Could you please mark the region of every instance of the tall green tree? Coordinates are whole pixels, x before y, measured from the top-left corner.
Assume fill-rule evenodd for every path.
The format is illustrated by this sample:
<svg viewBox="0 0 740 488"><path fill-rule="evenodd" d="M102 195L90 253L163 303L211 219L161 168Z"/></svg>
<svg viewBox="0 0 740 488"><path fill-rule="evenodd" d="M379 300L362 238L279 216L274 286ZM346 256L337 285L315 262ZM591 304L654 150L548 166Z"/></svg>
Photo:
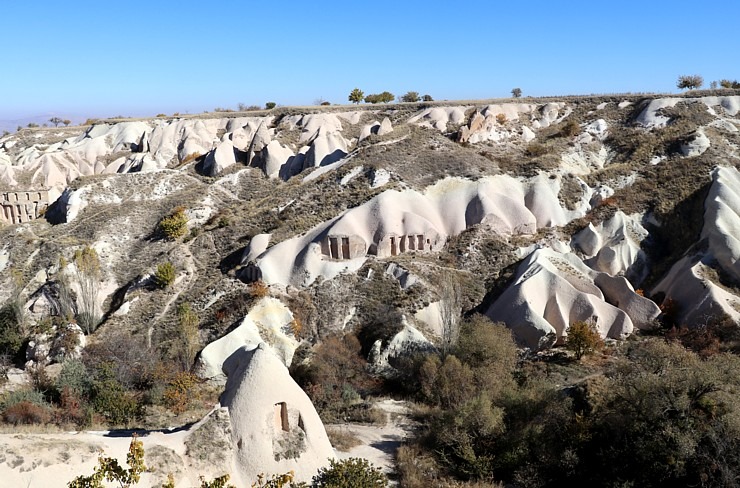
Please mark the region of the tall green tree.
<svg viewBox="0 0 740 488"><path fill-rule="evenodd" d="M364 96L364 92L358 88L354 88L350 93L348 99L349 101L353 103L358 104L363 100Z"/></svg>

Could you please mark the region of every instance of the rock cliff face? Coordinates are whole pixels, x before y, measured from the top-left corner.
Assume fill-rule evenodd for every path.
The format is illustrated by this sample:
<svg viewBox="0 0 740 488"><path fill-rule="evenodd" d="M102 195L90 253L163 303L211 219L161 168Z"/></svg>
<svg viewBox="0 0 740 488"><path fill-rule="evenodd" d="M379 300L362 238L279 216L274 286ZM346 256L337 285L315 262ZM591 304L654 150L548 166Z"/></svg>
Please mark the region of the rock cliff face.
<svg viewBox="0 0 740 488"><path fill-rule="evenodd" d="M488 315L511 325L530 347L541 347L566 337L568 324L594 314L603 336L623 337L635 327L646 327L659 313L631 290L641 287L643 295L684 302L682 320L694 321L711 309L735 316L734 293L720 278L740 279L733 236L737 206L737 152L739 95L695 97L538 100L473 105L345 111L283 112L251 116L178 118L98 123L92 127L24 131L0 139L0 159L6 186L49 188L48 222L62 225L22 224L3 248L5 262L37 278L23 286L29 297L61 272L53 265L64 252L54 244L65 239L91 243L103 260L105 286L97 298L101 317L124 324L154 310L155 321L164 319L174 301L187 296L209 313L224 307L243 285L233 275L247 282L261 279L284 297L342 282L333 295L344 298L341 316L328 321L336 327L363 301L351 294L352 283L377 261L418 260L421 280L401 291L415 296L402 311L411 316L435 300L434 259L448 252L450 243L477 236L456 260L478 270L487 262L477 244L487 239L508 243L520 260L517 280L503 294L486 298ZM156 301L132 292L157 265L156 253L164 253L182 268L175 298L158 311ZM674 221L688 204L696 210L701 191L708 191L700 236L685 236L669 256L660 255ZM173 244L152 239L157 220L177 205L184 206L193 240ZM14 243L27 229L48 245L40 255L26 252ZM700 283L710 296L697 305L679 283ZM651 177L687 183L671 195L645 189L661 183ZM606 277L620 281L618 299L605 292ZM642 303L638 321L625 303ZM670 126L672 141L653 143ZM704 244L680 258L698 241Z"/></svg>

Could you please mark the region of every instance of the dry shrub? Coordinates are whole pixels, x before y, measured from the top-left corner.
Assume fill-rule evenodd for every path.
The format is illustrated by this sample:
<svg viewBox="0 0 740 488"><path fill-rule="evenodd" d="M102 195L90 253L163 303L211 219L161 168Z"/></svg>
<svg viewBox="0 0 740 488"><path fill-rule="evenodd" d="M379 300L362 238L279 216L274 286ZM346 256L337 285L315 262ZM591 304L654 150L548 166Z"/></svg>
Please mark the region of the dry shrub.
<svg viewBox="0 0 740 488"><path fill-rule="evenodd" d="M496 115L496 120L500 125L504 125L508 120L505 114L501 113Z"/></svg>
<svg viewBox="0 0 740 488"><path fill-rule="evenodd" d="M530 157L537 157L545 155L549 152L548 148L544 145L536 142L532 142L527 146L525 150L525 154Z"/></svg>
<svg viewBox="0 0 740 488"><path fill-rule="evenodd" d="M574 352L576 360L580 360L583 356L588 355L603 348L604 344L594 322L578 321L570 325L566 342L566 347Z"/></svg>
<svg viewBox="0 0 740 488"><path fill-rule="evenodd" d="M366 360L361 356L361 344L355 335L350 334L343 336L331 336L317 347L309 365L302 364L292 368L291 373L308 394L324 421L338 420L353 413L361 415L367 408L362 401L362 397L377 390L379 382L368 374Z"/></svg>
<svg viewBox="0 0 740 488"><path fill-rule="evenodd" d="M196 386L202 381L195 375L188 372L182 372L175 375L169 382L166 388L163 396L165 405L169 409L176 414L180 414L186 411L190 405L197 397L194 393Z"/></svg>
<svg viewBox="0 0 740 488"><path fill-rule="evenodd" d="M573 137L577 135L580 131L580 125L574 120L568 120L563 126L559 133L563 137Z"/></svg>
<svg viewBox="0 0 740 488"><path fill-rule="evenodd" d="M3 413L3 417L4 421L10 424L17 425L43 424L48 423L51 418L49 410L32 402L24 401L15 404L7 408Z"/></svg>
<svg viewBox="0 0 740 488"><path fill-rule="evenodd" d="M290 322L289 326L294 337L298 338L302 338L302 333L304 329L302 321L298 317L294 317L292 321Z"/></svg>
<svg viewBox="0 0 740 488"><path fill-rule="evenodd" d="M441 470L435 458L428 452L423 449L418 445L413 444L409 445L403 445L399 447L396 453L396 460L398 471L400 477L401 485L408 488L427 488L431 486L440 486L440 482Z"/></svg>
<svg viewBox="0 0 740 488"><path fill-rule="evenodd" d="M201 157L203 155L202 154L195 152L187 155L182 159L181 164L186 164L191 162Z"/></svg>
<svg viewBox="0 0 740 488"><path fill-rule="evenodd" d="M363 443L355 434L344 428L338 427L331 427L326 430L332 446L341 451L345 452Z"/></svg>
<svg viewBox="0 0 740 488"><path fill-rule="evenodd" d="M60 392L60 402L59 407L56 411L54 420L56 424L73 424L79 427L85 427L91 425L93 418L93 414L92 410L86 403L80 393L70 388L66 387Z"/></svg>
<svg viewBox="0 0 740 488"><path fill-rule="evenodd" d="M259 281L254 282L249 285L249 293L252 298L257 299L265 297L269 295L269 289L268 285L261 280L257 280Z"/></svg>

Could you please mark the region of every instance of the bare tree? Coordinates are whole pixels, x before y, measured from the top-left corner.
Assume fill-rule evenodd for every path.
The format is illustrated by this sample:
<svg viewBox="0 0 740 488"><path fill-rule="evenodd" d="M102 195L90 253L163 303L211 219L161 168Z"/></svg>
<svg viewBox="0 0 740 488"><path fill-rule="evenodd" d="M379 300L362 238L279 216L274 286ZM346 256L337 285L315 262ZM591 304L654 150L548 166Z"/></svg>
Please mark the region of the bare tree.
<svg viewBox="0 0 740 488"><path fill-rule="evenodd" d="M678 89L698 89L703 85L704 81L703 77L699 75L683 75L678 77L677 84Z"/></svg>
<svg viewBox="0 0 740 488"><path fill-rule="evenodd" d="M441 324L441 350L443 357L446 357L456 345L459 335L460 326L462 311L462 291L460 283L457 277L452 272L448 271L441 276L440 283L441 287L439 304Z"/></svg>
<svg viewBox="0 0 740 488"><path fill-rule="evenodd" d="M77 319L79 324L87 334L92 333L98 325L100 318L97 312L97 300L101 275L100 260L95 250L90 247L85 247L84 249L76 251L74 259L77 280L80 290L80 295L78 298L78 308Z"/></svg>
<svg viewBox="0 0 740 488"><path fill-rule="evenodd" d="M53 117L49 119L50 124L51 123L54 124L55 127L58 127L59 124L65 122L59 117Z"/></svg>
<svg viewBox="0 0 740 488"><path fill-rule="evenodd" d="M518 88L513 88L511 91L512 96L515 98L520 98L522 95L522 91L521 89L517 87Z"/></svg>

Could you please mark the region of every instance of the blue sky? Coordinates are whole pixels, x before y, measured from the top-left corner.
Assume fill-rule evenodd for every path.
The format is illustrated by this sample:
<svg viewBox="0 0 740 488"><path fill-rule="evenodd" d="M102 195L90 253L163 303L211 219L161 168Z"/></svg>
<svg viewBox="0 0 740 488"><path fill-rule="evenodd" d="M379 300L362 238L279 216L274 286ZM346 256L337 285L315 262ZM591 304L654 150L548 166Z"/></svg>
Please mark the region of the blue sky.
<svg viewBox="0 0 740 488"><path fill-rule="evenodd" d="M527 96L647 91L674 92L677 75L699 73L709 80L740 77L740 41L733 26L740 17L740 1L715 0L706 7L698 2L656 0L608 2L590 1L486 1L448 2L376 0L372 2L294 1L255 2L223 0L218 2L135 0L121 2L40 0L35 2L5 2L0 19L1 68L0 73L0 120L54 114L76 117L186 113L274 101L282 105L305 105L320 97L335 103L346 103L349 90L359 86L366 94L388 90L398 95L410 90L431 94L436 99L470 99L508 96L512 87L520 87Z"/></svg>

